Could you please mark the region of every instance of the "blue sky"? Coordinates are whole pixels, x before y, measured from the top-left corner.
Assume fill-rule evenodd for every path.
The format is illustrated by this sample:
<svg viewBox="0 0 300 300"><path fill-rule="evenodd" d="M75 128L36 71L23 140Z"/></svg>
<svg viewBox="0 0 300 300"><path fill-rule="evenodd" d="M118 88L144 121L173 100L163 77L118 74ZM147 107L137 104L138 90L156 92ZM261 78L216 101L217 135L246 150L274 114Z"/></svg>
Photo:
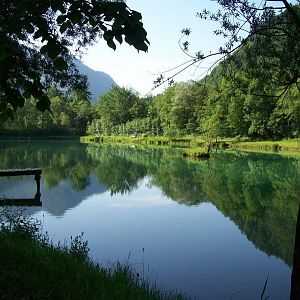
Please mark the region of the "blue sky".
<svg viewBox="0 0 300 300"><path fill-rule="evenodd" d="M120 86L132 87L142 95L144 95L151 90L156 76L152 74L158 73L182 63L188 59L186 55L182 53L178 45L178 41L181 36L181 30L188 27L192 29L191 42L192 53L202 50L204 52L214 51L222 44L222 40L213 35L213 30L219 27L218 25L208 21L203 21L196 17L196 13L205 8L212 10L219 8L216 3L208 0L203 1L195 0L189 0L185 1L179 0L127 0L127 6L142 13L144 26L148 34L148 38L151 44L147 53L137 52L133 47L123 44L114 51L107 46L104 40L100 40L99 42L88 49L82 60L87 65L95 70L107 72ZM199 69L191 68L176 78L177 81L193 79L198 80L209 65L208 61L202 65L203 69ZM154 94L162 91L162 88L155 90Z"/></svg>

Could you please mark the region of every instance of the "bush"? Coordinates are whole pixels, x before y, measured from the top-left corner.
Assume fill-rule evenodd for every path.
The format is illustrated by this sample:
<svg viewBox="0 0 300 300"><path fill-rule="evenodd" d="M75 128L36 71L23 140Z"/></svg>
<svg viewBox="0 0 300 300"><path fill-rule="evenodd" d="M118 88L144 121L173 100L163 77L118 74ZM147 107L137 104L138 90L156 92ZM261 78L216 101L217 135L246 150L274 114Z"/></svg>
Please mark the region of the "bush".
<svg viewBox="0 0 300 300"><path fill-rule="evenodd" d="M272 151L277 152L281 149L280 145L276 143L274 144L272 144Z"/></svg>

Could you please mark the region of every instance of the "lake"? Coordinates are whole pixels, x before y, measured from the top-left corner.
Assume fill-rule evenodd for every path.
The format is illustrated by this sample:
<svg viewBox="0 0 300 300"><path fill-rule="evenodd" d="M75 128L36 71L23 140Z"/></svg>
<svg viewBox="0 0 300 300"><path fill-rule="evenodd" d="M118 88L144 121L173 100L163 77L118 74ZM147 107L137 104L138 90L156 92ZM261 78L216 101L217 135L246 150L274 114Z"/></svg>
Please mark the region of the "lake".
<svg viewBox="0 0 300 300"><path fill-rule="evenodd" d="M272 154L262 154L239 152L225 152L213 153L211 159L199 161L182 159L180 150L169 148L141 148L105 145L86 145L73 141L0 141L0 169L34 167L41 167L43 171L41 181L42 207L28 207L26 213L41 220L52 241L65 241L84 232L84 239L88 240L91 258L108 267L117 261L128 263L143 277L165 290L180 291L194 299L259 299L267 278L266 296L270 299L289 299L291 270L296 219L300 196L300 159ZM32 197L37 189L32 176L20 177L0 178L0 194L2 198L17 198Z"/></svg>

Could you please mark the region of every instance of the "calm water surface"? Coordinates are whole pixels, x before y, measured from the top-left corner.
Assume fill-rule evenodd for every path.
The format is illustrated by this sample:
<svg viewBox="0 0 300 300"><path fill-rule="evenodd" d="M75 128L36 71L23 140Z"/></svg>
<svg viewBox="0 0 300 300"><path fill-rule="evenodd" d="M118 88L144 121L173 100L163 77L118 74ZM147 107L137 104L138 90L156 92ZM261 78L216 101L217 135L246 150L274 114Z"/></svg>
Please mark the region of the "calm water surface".
<svg viewBox="0 0 300 300"><path fill-rule="evenodd" d="M0 168L42 167L42 207L29 207L27 213L41 220L54 241L63 240L84 231L84 236L89 242L90 254L93 259L105 265L110 265L116 261L129 262L139 274L167 290L179 290L196 299L260 299L260 295L267 277L269 277L266 294L272 299L289 299L294 233L300 193L300 159L283 157L271 154L217 153L208 161L183 160L177 149L140 149L129 147L103 146L87 146L77 142L37 141L1 141L0 146ZM31 176L17 178L0 178L0 197L15 198L33 197L35 191L35 184Z"/></svg>

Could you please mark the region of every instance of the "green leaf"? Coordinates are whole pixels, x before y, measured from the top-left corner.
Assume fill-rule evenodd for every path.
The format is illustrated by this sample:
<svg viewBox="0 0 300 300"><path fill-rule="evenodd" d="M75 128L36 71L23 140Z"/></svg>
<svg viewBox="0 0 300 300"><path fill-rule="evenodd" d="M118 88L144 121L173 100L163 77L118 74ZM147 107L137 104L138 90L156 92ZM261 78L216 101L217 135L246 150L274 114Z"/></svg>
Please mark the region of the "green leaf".
<svg viewBox="0 0 300 300"><path fill-rule="evenodd" d="M47 50L48 50L47 52L48 56L52 59L55 59L60 53L57 49L48 47Z"/></svg>
<svg viewBox="0 0 300 300"><path fill-rule="evenodd" d="M11 24L10 31L10 32L15 34L18 35L21 33L22 27L17 25L18 24L13 24L12 26Z"/></svg>
<svg viewBox="0 0 300 300"><path fill-rule="evenodd" d="M62 57L58 57L54 62L54 66L57 70L62 71L66 70L68 68L68 64L67 63Z"/></svg>
<svg viewBox="0 0 300 300"><path fill-rule="evenodd" d="M64 15L59 15L56 20L58 24L60 24L64 23L65 19L66 21L66 16Z"/></svg>
<svg viewBox="0 0 300 300"><path fill-rule="evenodd" d="M132 16L135 21L139 21L143 18L142 17L141 13L138 12L134 10L132 10Z"/></svg>
<svg viewBox="0 0 300 300"><path fill-rule="evenodd" d="M22 83L23 85L25 90L30 90L32 87L32 82L28 80L27 80L23 82ZM17 84L21 85L21 83L20 83Z"/></svg>
<svg viewBox="0 0 300 300"><path fill-rule="evenodd" d="M105 25L101 24L99 24L100 29L105 32L107 31L107 27Z"/></svg>
<svg viewBox="0 0 300 300"><path fill-rule="evenodd" d="M131 38L133 37L127 36L125 38L126 43L130 44L128 45L133 45L134 43L133 39Z"/></svg>
<svg viewBox="0 0 300 300"><path fill-rule="evenodd" d="M36 22L37 27L39 28L38 30L42 36L47 35L45 36L49 35L48 29L48 24L46 20L42 18L39 18Z"/></svg>
<svg viewBox="0 0 300 300"><path fill-rule="evenodd" d="M109 40L107 40L107 45L114 50L116 50L116 46L113 40L111 39Z"/></svg>
<svg viewBox="0 0 300 300"><path fill-rule="evenodd" d="M112 29L115 30L122 29L122 24L123 26L125 21L122 17L118 17L113 24Z"/></svg>
<svg viewBox="0 0 300 300"><path fill-rule="evenodd" d="M122 35L116 35L115 38L121 45L123 41Z"/></svg>
<svg viewBox="0 0 300 300"><path fill-rule="evenodd" d="M68 22L63 23L60 27L60 32L63 33L69 28L69 26Z"/></svg>
<svg viewBox="0 0 300 300"><path fill-rule="evenodd" d="M40 53L45 54L48 52L48 46L46 45L42 46L40 49Z"/></svg>
<svg viewBox="0 0 300 300"><path fill-rule="evenodd" d="M148 51L148 46L147 44L143 42L138 42L140 43L136 43L135 46L137 50L140 50L146 52Z"/></svg>
<svg viewBox="0 0 300 300"><path fill-rule="evenodd" d="M49 99L46 95L42 95L44 96L40 96L38 101L36 103L36 108L41 111L44 112L42 111L50 110L50 107L51 103Z"/></svg>
<svg viewBox="0 0 300 300"><path fill-rule="evenodd" d="M52 1L52 2L51 6L54 11L58 11L58 10L62 12L65 10L64 7L64 1L59 0L56 0Z"/></svg>
<svg viewBox="0 0 300 300"><path fill-rule="evenodd" d="M97 24L97 22L92 18L94 17L90 17L89 20L89 21L92 26L96 26Z"/></svg>
<svg viewBox="0 0 300 300"><path fill-rule="evenodd" d="M18 110L16 109L20 107L23 107L24 103L24 99L20 93L19 91L15 90L11 90L8 92L7 90L6 96L11 97L6 101L11 104L14 110Z"/></svg>
<svg viewBox="0 0 300 300"><path fill-rule="evenodd" d="M24 27L26 31L30 34L34 33L35 30L33 26L31 25L33 24L27 23L23 25L25 26Z"/></svg>
<svg viewBox="0 0 300 300"><path fill-rule="evenodd" d="M38 39L43 36L43 32L41 30L37 30L34 35L34 39Z"/></svg>
<svg viewBox="0 0 300 300"><path fill-rule="evenodd" d="M73 24L82 25L82 15L80 13L76 12L76 13L69 15L69 19L71 20Z"/></svg>
<svg viewBox="0 0 300 300"><path fill-rule="evenodd" d="M50 58L53 59L57 58L61 52L61 49L59 45L53 43L49 44L48 42L47 47L47 53Z"/></svg>
<svg viewBox="0 0 300 300"><path fill-rule="evenodd" d="M29 90L25 90L25 91L22 95L25 99L29 99L31 96L31 92Z"/></svg>

